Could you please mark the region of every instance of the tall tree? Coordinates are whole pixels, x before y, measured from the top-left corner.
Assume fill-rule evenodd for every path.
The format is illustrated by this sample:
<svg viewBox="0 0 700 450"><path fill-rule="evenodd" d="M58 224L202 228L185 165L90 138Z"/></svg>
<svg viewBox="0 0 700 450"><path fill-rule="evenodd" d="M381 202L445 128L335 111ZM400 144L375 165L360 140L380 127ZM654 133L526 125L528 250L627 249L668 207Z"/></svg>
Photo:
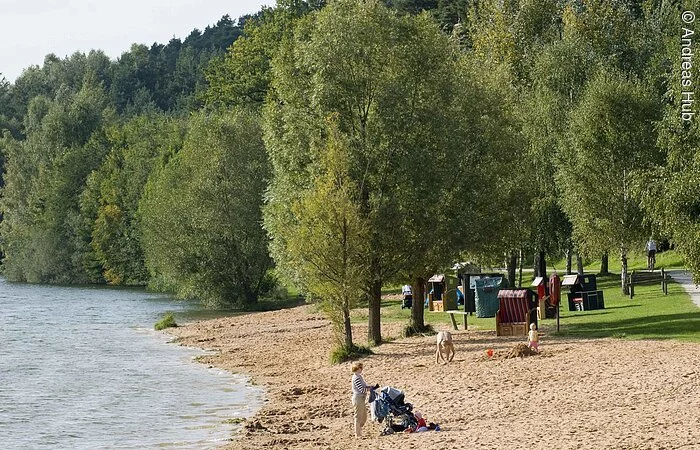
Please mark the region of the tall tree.
<svg viewBox="0 0 700 450"><path fill-rule="evenodd" d="M26 129L30 134L27 140L8 144L6 185L3 190L2 205L4 220L0 229L3 239L4 269L9 278L37 282L89 282L96 281L92 251L89 245L89 234L85 230L79 214L79 196L91 171L100 165L106 151L103 127L112 120L104 90L94 80L86 82L82 89L74 94L68 89L61 89L54 100L38 97L33 101L26 119Z"/></svg>
<svg viewBox="0 0 700 450"><path fill-rule="evenodd" d="M153 277L153 286L172 291L181 297L197 299L210 306L244 306L254 304L271 286L268 271L272 265L267 250L267 238L260 225L262 196L270 173L257 115L240 111L218 115L198 115L193 117L183 148L149 179L140 209L146 264Z"/></svg>
<svg viewBox="0 0 700 450"><path fill-rule="evenodd" d="M99 169L94 171L87 180L87 186L81 197L81 216L91 224L91 243L106 281L114 284L145 285L149 278L143 255L140 223L137 211L147 180L157 163L178 151L182 147L185 131L184 120L167 118L160 115L137 117L120 126L108 129L110 152Z"/></svg>
<svg viewBox="0 0 700 450"><path fill-rule="evenodd" d="M533 56L530 76L533 80L531 87L524 92L523 101L519 110L528 144L527 159L534 169L532 173L536 193L531 208L532 217L531 238L539 257L537 271L538 276L546 276L545 257L565 254L573 252L575 243L571 238L571 222L564 213L561 204L561 187L555 182L561 160L558 155L567 148L566 136L570 113L579 102L588 80L600 65L595 53L587 42L574 35L551 42Z"/></svg>
<svg viewBox="0 0 700 450"><path fill-rule="evenodd" d="M382 284L400 275L418 277L453 260L460 245L455 245L453 254L447 244L452 237L460 239L456 230L461 222L454 218L462 212L456 205L462 200L460 170L471 162L466 149L475 150L474 141L467 148L460 134L454 135L460 117L455 112L456 74L454 49L429 16L400 17L376 1L339 1L329 5L309 20L302 21L294 40L283 47L273 64L273 95L266 109L268 146L273 164L274 175L267 206L266 225L272 236L273 254L282 270L296 270L288 262L288 247L292 245L285 224L301 219L288 206L307 189L314 178L321 157L312 150L328 139L323 125L327 116L337 117L339 129L350 146L348 174L360 191L356 198L361 216L368 228L365 260L368 268L365 290L369 299L369 340L374 343L381 342L380 305ZM415 321L422 327L422 313Z"/></svg>
<svg viewBox="0 0 700 450"><path fill-rule="evenodd" d="M535 92L540 74L535 73L537 56L561 37L560 5L555 0L529 0L520 2L483 1L470 9L468 28L469 53L478 63L477 75L487 84L494 84L497 73L498 85L504 93L499 102L509 120L503 124L511 143L510 156L502 153L505 173L493 176L500 181L496 191L501 195L500 209L507 214L499 221L507 226L494 225L493 230L498 230L491 239L490 249L482 253L480 260L487 260L484 254L498 255L500 265L504 253L511 262L519 251L536 251L537 274L543 276L546 269L546 256L557 253L570 229L567 221L557 202L558 193L554 182L556 139L550 119L552 112L549 95ZM513 275L515 269L512 262L508 272Z"/></svg>
<svg viewBox="0 0 700 450"><path fill-rule="evenodd" d="M649 220L650 232L670 238L692 272L695 282L700 282L700 153L700 132L697 109L689 100L697 101L696 96L700 78L695 70L686 70L693 61L694 41L697 31L681 20L683 10L700 11L700 1L694 0L681 4L663 2L653 9L646 11L648 28L657 31L657 40L662 46L662 51L656 55L658 64L650 68L649 78L659 80L663 90L663 116L657 125L658 133L657 144L667 157L663 163L639 172L636 178L636 193ZM682 34L679 47L679 29Z"/></svg>
<svg viewBox="0 0 700 450"><path fill-rule="evenodd" d="M310 188L290 206L297 220L291 223L287 231L289 264L294 265L303 284L313 297L321 300L321 304L331 320L335 331L336 344L342 354L352 354L355 349L350 321L350 311L356 304L361 295L367 269L365 261L368 228L360 212L358 198L360 191L349 175L349 144L338 130L334 121L330 118L327 147L318 152L320 156L319 173L311 182Z"/></svg>
<svg viewBox="0 0 700 450"><path fill-rule="evenodd" d="M563 155L559 182L562 186L564 207L572 222L574 235L584 253L595 256L613 248L618 249L622 266L621 277L622 290L627 294L627 257L629 249L644 238L645 230L639 202L633 198L633 171L646 169L662 162L664 157L655 145L656 137L653 124L659 117L660 101L646 85L633 77L614 72L600 72L587 86L584 96L579 105L572 113L569 135L570 151Z"/></svg>

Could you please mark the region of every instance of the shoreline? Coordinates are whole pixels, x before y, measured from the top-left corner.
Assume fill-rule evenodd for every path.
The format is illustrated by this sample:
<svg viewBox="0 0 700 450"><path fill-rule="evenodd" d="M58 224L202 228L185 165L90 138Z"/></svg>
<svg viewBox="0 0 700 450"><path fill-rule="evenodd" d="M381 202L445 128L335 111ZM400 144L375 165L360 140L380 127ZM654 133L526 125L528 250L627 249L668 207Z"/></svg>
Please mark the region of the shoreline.
<svg viewBox="0 0 700 450"><path fill-rule="evenodd" d="M494 331L452 331L456 349L455 361L447 365L436 365L434 336L397 338L404 323L382 324L382 335L390 341L372 349L375 353L364 358L366 382L397 387L428 421L440 424L442 431L380 436L384 424L366 423L362 440L354 439L350 401L350 362L332 366L328 356L332 346L330 321L307 305L284 310L256 313L196 322L167 330L177 343L214 352L198 358L201 363L249 376L252 383L265 389L263 404L223 449L290 448L354 448L393 449L397 447L434 450L461 448L598 448L642 449L700 447L700 375L700 344L662 341L629 341L614 339L568 339L548 337L546 325L541 331L541 355L505 360L504 355L525 338L496 337ZM353 341L367 342L367 325L353 325ZM484 352L489 347L496 352L490 360Z"/></svg>

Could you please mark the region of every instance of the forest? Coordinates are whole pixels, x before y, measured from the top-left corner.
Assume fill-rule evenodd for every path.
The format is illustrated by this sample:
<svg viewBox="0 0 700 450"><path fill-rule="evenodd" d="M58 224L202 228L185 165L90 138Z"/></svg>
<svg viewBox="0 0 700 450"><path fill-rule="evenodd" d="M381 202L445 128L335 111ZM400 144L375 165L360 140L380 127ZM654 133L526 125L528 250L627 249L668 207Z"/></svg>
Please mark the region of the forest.
<svg viewBox="0 0 700 450"><path fill-rule="evenodd" d="M248 307L291 286L320 303L334 321L340 345L352 346L349 312L362 298L369 302L369 341L381 342L380 315L382 287L410 280L418 299L428 276L461 260L507 268L511 282L520 259L545 274L547 258L619 258L621 289L626 289L626 257L652 236L670 240L700 282L700 148L695 104L694 15L700 1L621 0L278 0L277 5L234 20L225 15L214 25L164 44L135 44L114 61L98 49L61 58L48 54L42 66L29 66L13 84L0 76L0 246L2 275L9 280L36 283L142 285L216 307ZM424 326L422 308L413 308L410 327L418 331Z"/></svg>

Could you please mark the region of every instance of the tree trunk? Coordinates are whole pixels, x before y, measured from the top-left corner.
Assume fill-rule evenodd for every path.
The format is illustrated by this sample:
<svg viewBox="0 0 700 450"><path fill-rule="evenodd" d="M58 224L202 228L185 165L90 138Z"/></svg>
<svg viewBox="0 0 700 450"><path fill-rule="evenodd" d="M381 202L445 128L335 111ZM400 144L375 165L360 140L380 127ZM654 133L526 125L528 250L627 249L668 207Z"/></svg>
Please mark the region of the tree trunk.
<svg viewBox="0 0 700 450"><path fill-rule="evenodd" d="M567 248L566 253L566 274L569 275L572 273L572 250Z"/></svg>
<svg viewBox="0 0 700 450"><path fill-rule="evenodd" d="M345 338L344 340L346 349L351 349L353 346L352 333L352 329L350 319L350 311L348 307L348 303L347 301L343 307L343 314L344 330Z"/></svg>
<svg viewBox="0 0 700 450"><path fill-rule="evenodd" d="M523 252L521 248L520 250L519 271L519 276L518 287L521 288L522 286L522 280L523 266L523 262L524 258L523 257Z"/></svg>
<svg viewBox="0 0 700 450"><path fill-rule="evenodd" d="M380 317L381 305L381 293L382 281L377 279L372 282L372 284L369 299L369 312L368 335L368 340L371 344L378 345L382 343Z"/></svg>
<svg viewBox="0 0 700 450"><path fill-rule="evenodd" d="M621 283L622 291L623 295L629 295L629 286L627 282L627 270L628 272L627 259L626 250L623 246L621 249Z"/></svg>
<svg viewBox="0 0 700 450"><path fill-rule="evenodd" d="M584 269L582 257L578 254L576 255L577 269L577 274L582 275L584 274Z"/></svg>
<svg viewBox="0 0 700 450"><path fill-rule="evenodd" d="M510 256L509 260L507 264L507 276L509 283L508 287L513 288L516 286L515 281L516 272L516 268L518 260L518 256L514 251Z"/></svg>
<svg viewBox="0 0 700 450"><path fill-rule="evenodd" d="M424 331L426 328L424 321L425 278L419 276L419 277L414 278L412 287L413 297L411 313L411 319L409 325L416 332Z"/></svg>
<svg viewBox="0 0 700 450"><path fill-rule="evenodd" d="M547 280L546 259L545 252L543 251L539 251L538 254L538 269L537 271L538 275L536 275L542 277Z"/></svg>
<svg viewBox="0 0 700 450"><path fill-rule="evenodd" d="M533 268L533 276L535 277L539 276L538 274L539 266L539 262L538 260L539 254L540 253L536 252L533 257L532 270Z"/></svg>
<svg viewBox="0 0 700 450"><path fill-rule="evenodd" d="M609 275L609 258L607 250L602 256L601 261L600 275Z"/></svg>

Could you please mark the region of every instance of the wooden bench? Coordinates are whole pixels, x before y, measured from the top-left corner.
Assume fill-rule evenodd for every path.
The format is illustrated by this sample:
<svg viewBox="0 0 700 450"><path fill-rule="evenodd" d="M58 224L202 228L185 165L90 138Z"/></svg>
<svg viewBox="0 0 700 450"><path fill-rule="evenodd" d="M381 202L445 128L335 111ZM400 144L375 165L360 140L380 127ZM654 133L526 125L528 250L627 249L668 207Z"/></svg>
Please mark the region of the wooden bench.
<svg viewBox="0 0 700 450"><path fill-rule="evenodd" d="M462 315L464 320L464 329L467 330L467 317L470 313L465 311L457 310L448 310L443 312L450 314L449 315L454 328L454 330L458 330L458 327L455 319L455 315Z"/></svg>
<svg viewBox="0 0 700 450"><path fill-rule="evenodd" d="M444 313L449 314L454 330L458 330L459 329L454 315L462 315L464 319L464 329L467 330L467 316L472 313L459 310L447 310L445 311L441 310L434 310L428 312L435 313Z"/></svg>
<svg viewBox="0 0 700 450"><path fill-rule="evenodd" d="M662 291L667 296L668 288L668 280L670 279L670 275L666 274L663 268L659 270L633 270L629 277L629 291L630 299L634 298L634 287L638 285L660 283Z"/></svg>

